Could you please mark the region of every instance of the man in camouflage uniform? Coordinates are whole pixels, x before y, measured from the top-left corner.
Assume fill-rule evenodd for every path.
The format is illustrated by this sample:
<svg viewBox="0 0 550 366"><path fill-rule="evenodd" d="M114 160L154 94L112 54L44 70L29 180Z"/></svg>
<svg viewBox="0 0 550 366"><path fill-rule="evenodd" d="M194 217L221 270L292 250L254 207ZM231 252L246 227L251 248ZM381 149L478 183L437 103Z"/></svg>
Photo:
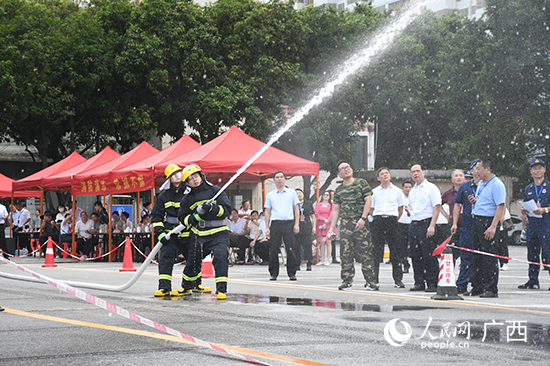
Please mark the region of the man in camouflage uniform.
<svg viewBox="0 0 550 366"><path fill-rule="evenodd" d="M340 161L337 165L338 175L344 181L335 191L331 226L327 235L329 237L334 236L334 229L339 218L341 219L340 230L342 252L341 253L341 278L343 282L339 287L339 291L352 287L353 279L355 274L354 259L361 263L361 269L366 282L365 286L367 290L372 291L378 290L379 286L375 281L373 251L367 216L370 211L372 190L367 182L363 179L353 177L353 170L348 162Z"/></svg>

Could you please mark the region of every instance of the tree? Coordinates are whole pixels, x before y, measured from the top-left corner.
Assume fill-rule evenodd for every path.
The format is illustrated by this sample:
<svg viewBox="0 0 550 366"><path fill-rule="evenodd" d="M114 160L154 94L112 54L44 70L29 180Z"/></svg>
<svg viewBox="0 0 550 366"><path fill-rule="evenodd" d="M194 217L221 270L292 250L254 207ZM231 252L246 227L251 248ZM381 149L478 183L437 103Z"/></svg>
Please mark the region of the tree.
<svg viewBox="0 0 550 366"><path fill-rule="evenodd" d="M187 122L198 131L200 141L205 142L217 136L226 128L233 125L239 125L246 132L257 138L262 139L269 135L271 122L280 113L280 105L286 101L289 92L302 75L296 55L303 39L303 25L298 21L292 2L271 1L266 4L249 0L221 0L204 9L217 33L210 57L218 62L205 72L199 84L200 89L195 110L195 118Z"/></svg>
<svg viewBox="0 0 550 366"><path fill-rule="evenodd" d="M67 153L60 137L74 130L75 125L89 112L88 95L96 86L98 79L96 75L89 70L90 64L97 51L94 39L94 27L87 19L80 17L78 6L71 2L51 0L44 2L33 2L17 0L2 0L2 8L0 34L1 43L0 68L2 75L0 82L0 99L3 107L0 111L0 116L9 135L23 145L37 147L44 167L48 158L52 157L55 161Z"/></svg>
<svg viewBox="0 0 550 366"><path fill-rule="evenodd" d="M305 35L298 50L298 55L305 78L298 80L287 101L292 110L297 110L306 100L307 96L326 79L326 75L337 71L337 65L365 41L365 37L382 22L382 15L367 5L357 5L353 11L343 10L332 7L321 7L307 8L297 14L304 27ZM305 118L290 129L275 145L284 150L304 158L320 163L320 168L330 172L329 177L322 183L321 190L326 189L337 175L335 165L339 159L351 159L353 152L354 137L367 121L363 119L364 101L354 105L347 100L356 90L347 82L338 88L334 95L312 110ZM304 176L304 189L306 197L310 196L311 177ZM274 121L274 127L279 128L285 121L284 116Z"/></svg>

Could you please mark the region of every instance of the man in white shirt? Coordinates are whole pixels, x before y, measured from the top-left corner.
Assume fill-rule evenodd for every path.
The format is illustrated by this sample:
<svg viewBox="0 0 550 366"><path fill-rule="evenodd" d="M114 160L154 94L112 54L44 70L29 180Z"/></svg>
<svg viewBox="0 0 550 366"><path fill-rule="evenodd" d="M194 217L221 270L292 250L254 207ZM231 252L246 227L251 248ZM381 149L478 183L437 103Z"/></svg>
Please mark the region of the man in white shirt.
<svg viewBox="0 0 550 366"><path fill-rule="evenodd" d="M373 218L371 226L371 232L373 244L374 262L374 271L377 283L379 283L379 266L383 259L385 242L388 244L390 251L390 259L392 266L392 275L396 287L401 288L405 288L401 266L401 261L402 255L400 252L398 231L396 229L398 221L403 212L404 200L402 190L391 183L391 175L388 168L383 167L378 169L377 174L377 179L382 183L374 189L371 203L370 214Z"/></svg>
<svg viewBox="0 0 550 366"><path fill-rule="evenodd" d="M6 220L9 216L6 208L4 205L0 204L0 248L3 252L4 258L9 259L8 252L8 250L5 238L5 224Z"/></svg>
<svg viewBox="0 0 550 366"><path fill-rule="evenodd" d="M93 227L93 221L89 220L86 212L82 211L80 215L81 220L77 222L75 226L75 230L77 238L77 252L81 253L83 259L88 258L88 255L92 252L94 244L92 238L91 231Z"/></svg>
<svg viewBox="0 0 550 366"><path fill-rule="evenodd" d="M254 253L258 255L261 260L260 264L267 265L269 261L269 241L264 234L267 229L264 216L260 216L258 222L259 220L259 225L258 229L255 234L251 243L250 242L250 246L254 248ZM253 211L251 217L254 221L254 217L256 211Z"/></svg>
<svg viewBox="0 0 550 366"><path fill-rule="evenodd" d="M31 216L29 211L27 210L25 202L18 201L15 205L16 210L19 212L19 216L17 222L14 222L14 237L16 241L19 245L19 249L26 248L29 252L33 251L30 245L30 238L18 235L26 230L30 230L30 226Z"/></svg>
<svg viewBox="0 0 550 366"><path fill-rule="evenodd" d="M414 275L414 286L409 290L416 291L437 292L437 287L439 267L437 258L431 255L437 245L435 240L436 222L440 212L441 204L441 194L437 186L425 179L425 171L420 164L414 164L411 168L411 177L415 183L409 194L409 201L412 209L411 224L409 231L409 247L412 260Z"/></svg>
<svg viewBox="0 0 550 366"><path fill-rule="evenodd" d="M231 214L231 219L228 225L230 232L230 246L238 249L237 259L236 264L244 264L246 248L249 246L250 240L245 237L249 231L246 227L246 220L239 217L238 211L236 209L232 209Z"/></svg>
<svg viewBox="0 0 550 366"><path fill-rule="evenodd" d="M246 220L249 220L252 211L249 200L244 200L242 203L241 209L238 212L239 219L240 218L242 218Z"/></svg>

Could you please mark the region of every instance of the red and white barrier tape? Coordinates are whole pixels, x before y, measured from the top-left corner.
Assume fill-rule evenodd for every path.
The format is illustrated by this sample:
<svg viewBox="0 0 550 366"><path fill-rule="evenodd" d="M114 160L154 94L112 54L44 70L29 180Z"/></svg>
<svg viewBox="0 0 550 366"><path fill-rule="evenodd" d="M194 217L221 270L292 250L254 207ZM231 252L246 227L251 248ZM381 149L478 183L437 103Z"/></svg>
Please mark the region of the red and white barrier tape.
<svg viewBox="0 0 550 366"><path fill-rule="evenodd" d="M269 365L269 364L256 360L236 352L226 349L214 344L198 339L135 314L106 301L69 285L33 271L6 259L0 256L0 260L15 267L24 272L26 272L54 287L78 298L113 313L164 332L184 339L197 345L205 347L228 354L232 355L241 359L262 365Z"/></svg>
<svg viewBox="0 0 550 366"><path fill-rule="evenodd" d="M548 264L532 262L525 260L518 259L499 255L485 252L467 248L460 247L453 245L449 245L450 247L478 254L486 255L502 259L512 260L515 261L528 264L539 265L546 267L550 267L550 264Z"/></svg>
<svg viewBox="0 0 550 366"><path fill-rule="evenodd" d="M38 253L41 248L47 244L45 242L44 244L40 246L36 249L31 252L27 253L26 255L20 256L13 255L9 253L7 253L0 249L0 252L9 256L10 257L17 258L21 258L28 257L35 254L36 253Z"/></svg>
<svg viewBox="0 0 550 366"><path fill-rule="evenodd" d="M130 241L135 250L142 256L145 258L147 258L147 255L146 255L131 241ZM150 263L157 264L159 263L153 259Z"/></svg>
<svg viewBox="0 0 550 366"><path fill-rule="evenodd" d="M78 256L76 256L71 253L67 252L56 243L54 241L54 245L58 248L60 254L61 253L65 253L72 258L77 260L84 261L91 261L106 257L107 256L119 249L121 246L125 244L125 240L116 247L111 250L111 251L97 257L89 258L82 258Z"/></svg>

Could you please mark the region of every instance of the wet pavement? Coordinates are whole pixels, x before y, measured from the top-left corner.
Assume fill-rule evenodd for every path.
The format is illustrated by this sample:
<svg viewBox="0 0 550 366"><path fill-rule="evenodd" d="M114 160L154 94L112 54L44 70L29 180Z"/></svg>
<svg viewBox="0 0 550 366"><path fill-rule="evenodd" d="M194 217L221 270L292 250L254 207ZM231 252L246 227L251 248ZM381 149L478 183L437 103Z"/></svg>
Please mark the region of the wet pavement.
<svg viewBox="0 0 550 366"><path fill-rule="evenodd" d="M229 272L229 291L227 301L219 301L211 294L194 295L188 298L153 298L157 280L157 267L151 264L135 285L122 293L82 289L88 293L155 322L208 342L214 342L226 347L239 347L242 352L270 364L321 364L346 365L382 364L403 365L450 364L466 360L471 364L488 365L548 364L550 337L550 279L546 271L541 273L541 290L519 290L516 286L526 281L527 265L511 261L509 271L500 272L499 298L465 297L463 301L431 301L432 293L409 292L413 273L403 275L407 289L394 288L391 278L391 265L381 265L381 291L366 292L359 267L353 288L345 291L336 290L340 282L338 265L314 266L310 273L303 268L297 275L298 281L289 281L283 268L277 281L270 281L266 266L252 265L233 266ZM207 348L176 342L161 332L94 306L48 285L0 278L2 289L0 304L6 310L0 313L0 331L3 337L0 361L2 365L52 364L61 365L148 365L159 360L187 365L217 364L243 364L239 359ZM28 258L15 260L32 270L56 279L119 285L130 279L133 273L120 273L121 263L59 262L57 268L41 268L43 259ZM526 247L510 247L511 256L525 258ZM178 288L183 266L174 268L174 289ZM24 274L9 265L0 264L0 272ZM203 279L204 286L215 287L214 279Z"/></svg>

